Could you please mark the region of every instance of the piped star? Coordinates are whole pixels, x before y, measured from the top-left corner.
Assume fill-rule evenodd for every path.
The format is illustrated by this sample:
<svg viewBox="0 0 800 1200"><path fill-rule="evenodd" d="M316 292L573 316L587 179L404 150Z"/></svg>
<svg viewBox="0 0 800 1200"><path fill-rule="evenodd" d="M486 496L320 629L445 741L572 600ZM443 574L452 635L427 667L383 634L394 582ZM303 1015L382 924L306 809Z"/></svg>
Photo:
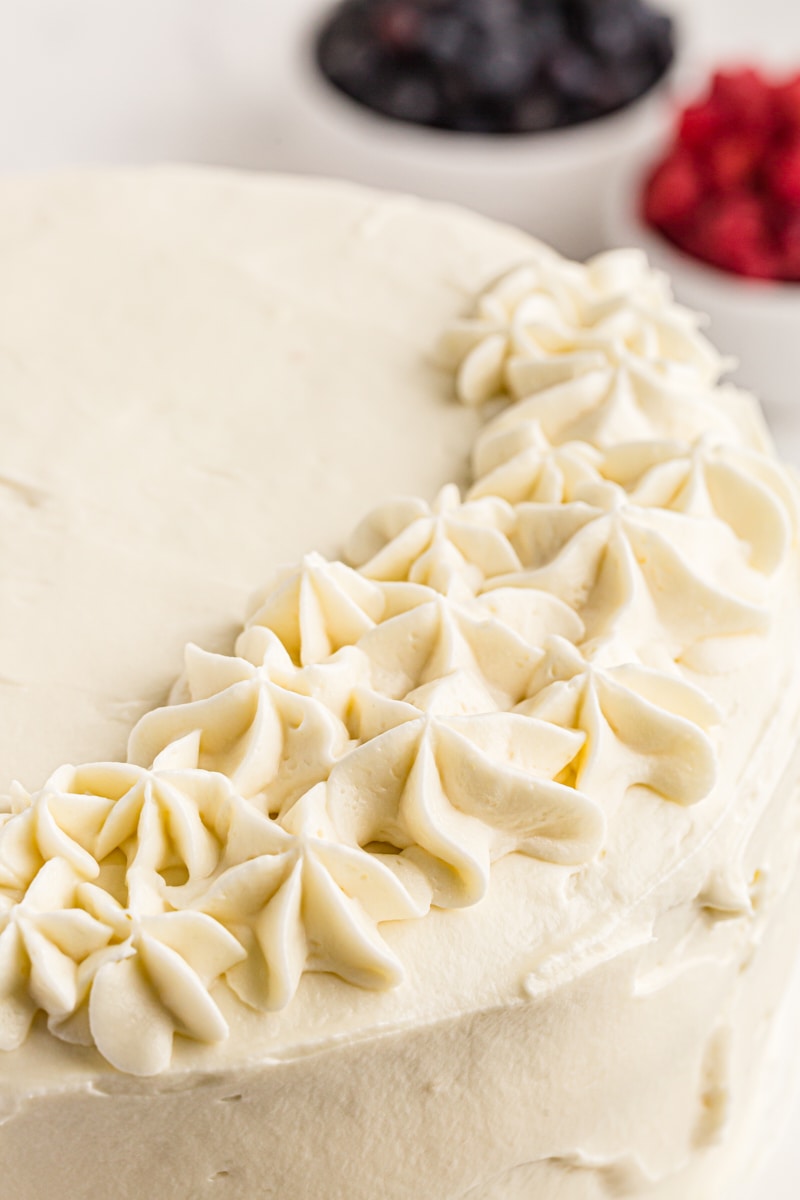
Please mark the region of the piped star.
<svg viewBox="0 0 800 1200"><path fill-rule="evenodd" d="M473 470L476 481L468 493L469 500L495 495L515 505L526 501L559 504L572 500L577 489L587 483L599 481L602 477L599 471L602 455L600 451L586 443L572 442L553 448L543 434L539 422L528 419L498 430L489 425L478 438L473 455Z"/></svg>
<svg viewBox="0 0 800 1200"><path fill-rule="evenodd" d="M227 972L228 983L243 1001L260 1010L279 1010L290 1002L305 971L328 972L363 988L382 989L398 985L403 976L402 965L383 939L378 928L379 923L419 917L427 910L430 896L418 872L408 863L385 865L391 860L342 842L327 812L326 784L319 784L298 800L277 822L242 804L233 813L225 861L218 875L192 900L195 907L229 927L247 948L247 959Z"/></svg>
<svg viewBox="0 0 800 1200"><path fill-rule="evenodd" d="M185 876L190 880L206 878L216 868L222 848L216 825L228 799L230 785L222 775L197 769L200 739L196 732L168 746L156 759L151 770L127 764L104 764L82 768L72 787L80 787L84 795L95 794L111 796L115 800L94 842L94 856L101 862L119 852L125 857L125 887L128 900L137 908L159 911L164 883Z"/></svg>
<svg viewBox="0 0 800 1200"><path fill-rule="evenodd" d="M226 1039L229 1027L210 991L214 982L246 955L243 946L219 923L203 913L170 911L150 912L120 905L109 893L90 883L78 886L79 902L98 924L110 930L114 940L82 963L79 974L79 1006L71 1018L51 1026L52 1032L65 1040L94 1044L103 1056L120 1071L145 1076L162 1072L170 1063L175 1033L209 1044Z"/></svg>
<svg viewBox="0 0 800 1200"><path fill-rule="evenodd" d="M384 593L378 585L340 562L329 562L317 553L307 555L299 565L279 573L255 601L248 625L271 628L280 639L295 664L304 666L323 661L343 647L354 644L383 617L386 604Z"/></svg>
<svg viewBox="0 0 800 1200"><path fill-rule="evenodd" d="M491 861L515 850L548 862L572 865L589 861L599 847L605 829L599 805L557 780L575 758L583 743L583 735L516 714L492 712L474 716L432 716L407 703L384 701L384 717L395 724L348 754L334 769L327 784L332 818L348 840L358 844L385 843L397 847L431 879L435 903L450 908L476 903L486 892Z"/></svg>
<svg viewBox="0 0 800 1200"><path fill-rule="evenodd" d="M511 707L524 695L533 670L541 655L534 642L527 640L485 606L473 600L464 605L432 591L430 600L379 625L360 641L359 648L370 662L373 688L391 698L401 699L414 689L458 671L468 671L479 677L501 707ZM551 614L540 605L539 612L543 625ZM536 629L532 621L526 633ZM563 616L553 607L556 619ZM565 617L560 625L568 624Z"/></svg>
<svg viewBox="0 0 800 1200"><path fill-rule="evenodd" d="M699 802L712 790L716 776L716 756L709 732L720 720L719 712L706 695L682 679L631 662L607 667L589 661L565 639L551 637L535 680L531 698L520 705L516 711L584 733L585 743L575 761L575 786L609 806L616 805L631 785L645 785L676 804L689 805Z"/></svg>
<svg viewBox="0 0 800 1200"><path fill-rule="evenodd" d="M457 392L464 403L476 405L503 393L519 399L591 377L604 377L608 387L617 371L625 371L631 379L661 384L675 393L713 389L726 365L699 331L699 318L674 303L665 275L652 271L641 251L615 252L598 256L583 267L543 253L535 262L510 272L479 298L475 316L454 322L441 341L442 357L457 370Z"/></svg>
<svg viewBox="0 0 800 1200"><path fill-rule="evenodd" d="M129 760L147 766L170 744L192 734L199 734L199 767L226 775L242 795L260 798L274 812L290 797L295 797L326 775L332 764L348 748L349 738L342 719L354 688L368 677L366 659L354 648L346 647L323 664L297 668L273 632L255 625L244 632L237 643L238 655L230 656L208 653L192 645L187 649L185 674L190 699L187 703L170 705L145 715L134 729L129 742Z"/></svg>
<svg viewBox="0 0 800 1200"><path fill-rule="evenodd" d="M0 898L5 897L7 901L19 900L45 863L53 859L63 859L82 879L96 879L100 869L93 852L96 836L113 805L113 800L103 795L86 795L72 788L78 771L69 765L58 769L38 793L29 794L19 784L14 787L15 811L0 826Z"/></svg>
<svg viewBox="0 0 800 1200"><path fill-rule="evenodd" d="M41 867L20 899L10 904L6 896L0 906L0 1050L13 1050L24 1042L36 1012L43 1009L53 1021L71 1015L79 1002L80 992L79 968L81 964L109 943L112 935L108 927L78 906L76 898L82 879L65 859L53 858Z"/></svg>
<svg viewBox="0 0 800 1200"><path fill-rule="evenodd" d="M739 541L722 521L693 519L674 512L646 508L631 504L622 488L606 483L582 490L584 498L565 505L525 504L518 506L515 543L526 569L486 585L541 588L556 595L581 615L588 640L623 637L635 657L658 653L660 663L678 660L701 669L728 669L731 659L739 661L744 646L764 633L771 626L763 580L751 570ZM708 580L724 579L724 590ZM703 644L711 641L713 655Z"/></svg>
<svg viewBox="0 0 800 1200"><path fill-rule="evenodd" d="M407 581L423 584L445 593L451 589L454 579L464 581L475 591L488 578L519 569L519 563L508 537L514 525L514 513L510 505L496 497L463 503L456 485L447 485L430 506L418 499L400 499L378 507L355 531L345 548L348 560L368 578L385 581Z"/></svg>
<svg viewBox="0 0 800 1200"><path fill-rule="evenodd" d="M722 521L747 548L750 566L765 574L771 574L780 566L791 543L797 539L798 513L797 488L782 466L768 457L751 450L726 445L707 435L694 443L661 441L638 443L624 443L609 449L603 457L601 469L604 476L625 488L631 504L643 507L658 507L696 517Z"/></svg>

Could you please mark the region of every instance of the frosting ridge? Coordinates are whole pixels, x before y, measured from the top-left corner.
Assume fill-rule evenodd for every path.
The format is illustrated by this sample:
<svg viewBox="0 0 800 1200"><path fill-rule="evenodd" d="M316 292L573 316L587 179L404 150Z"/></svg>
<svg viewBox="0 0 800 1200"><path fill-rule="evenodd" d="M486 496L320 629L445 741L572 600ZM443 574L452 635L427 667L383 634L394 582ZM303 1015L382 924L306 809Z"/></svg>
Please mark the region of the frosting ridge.
<svg viewBox="0 0 800 1200"><path fill-rule="evenodd" d="M604 255L581 267L544 252L479 298L477 315L457 322L442 341L464 403L506 402L478 437L473 458L475 481L466 496L449 483L430 504L415 497L392 499L367 515L348 540L341 563L313 554L278 572L255 599L231 655L189 646L175 701L144 715L131 732L127 762L61 768L34 796L17 789L0 826L0 1046L18 1046L40 1010L59 1039L93 1045L120 1071L150 1075L168 1067L175 1035L211 1043L228 1035L219 989L262 1012L289 1005L305 972L326 972L362 989L390 988L403 978L404 963L380 930L383 923L422 920L431 909L477 905L491 886L493 863L514 853L565 873L588 870L609 837L610 820L631 788L646 789L667 807L699 805L715 788L719 713L708 680L757 650L773 623L773 583L797 538L797 489L775 461L747 399L719 385L725 365L638 251Z"/></svg>

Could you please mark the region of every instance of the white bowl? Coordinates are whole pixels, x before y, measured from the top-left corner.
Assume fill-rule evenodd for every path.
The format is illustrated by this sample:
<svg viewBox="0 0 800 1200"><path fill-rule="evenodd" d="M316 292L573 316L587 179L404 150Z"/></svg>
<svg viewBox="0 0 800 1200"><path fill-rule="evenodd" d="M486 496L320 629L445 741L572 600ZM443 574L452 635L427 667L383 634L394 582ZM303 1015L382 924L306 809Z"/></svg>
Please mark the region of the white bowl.
<svg viewBox="0 0 800 1200"><path fill-rule="evenodd" d="M453 132L409 124L376 114L344 95L323 77L313 56L318 23L305 21L297 25L292 95L285 109L291 118L292 164L297 170L348 178L354 181L465 205L493 218L523 228L572 257L583 258L603 248L602 194L615 170L662 137L671 118L669 98L674 65L650 92L620 111L577 126L534 134L484 135Z"/></svg>
<svg viewBox="0 0 800 1200"><path fill-rule="evenodd" d="M605 218L606 241L613 246L638 245L644 249L652 263L670 274L678 300L710 317L709 335L717 347L739 363L733 377L736 382L756 393L772 416L783 422L793 410L800 417L800 285L751 280L711 267L686 254L645 223L640 214L642 192L648 169L659 157L652 154L619 170L607 194Z"/></svg>

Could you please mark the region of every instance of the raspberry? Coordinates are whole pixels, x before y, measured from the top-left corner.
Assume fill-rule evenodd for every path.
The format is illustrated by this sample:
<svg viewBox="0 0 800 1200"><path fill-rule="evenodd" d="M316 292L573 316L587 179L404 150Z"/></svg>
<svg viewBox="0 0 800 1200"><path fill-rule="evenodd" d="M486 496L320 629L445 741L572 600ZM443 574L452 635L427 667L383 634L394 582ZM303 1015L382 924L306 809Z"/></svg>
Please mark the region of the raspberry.
<svg viewBox="0 0 800 1200"><path fill-rule="evenodd" d="M790 131L800 133L800 73L786 82L778 86L775 93L776 105L779 114L783 121Z"/></svg>
<svg viewBox="0 0 800 1200"><path fill-rule="evenodd" d="M651 177L646 189L644 207L646 219L654 225L669 229L690 216L695 209L702 195L702 186L691 156L684 152L677 151L659 166Z"/></svg>
<svg viewBox="0 0 800 1200"><path fill-rule="evenodd" d="M708 101L691 105L684 110L680 120L678 138L683 145L692 150L703 150L725 129L726 119L725 113L716 105Z"/></svg>
<svg viewBox="0 0 800 1200"><path fill-rule="evenodd" d="M782 278L800 283L800 212L790 217L783 228L781 240Z"/></svg>
<svg viewBox="0 0 800 1200"><path fill-rule="evenodd" d="M748 276L764 278L773 278L776 270L775 257L770 245L767 216L763 203L754 195L745 192L710 198L697 214L697 235L705 249L705 257L715 265Z"/></svg>
<svg viewBox="0 0 800 1200"><path fill-rule="evenodd" d="M643 194L644 217L686 252L725 270L754 278L800 280L800 73L781 81L769 80L750 67L716 73L706 98L689 106L679 119L675 143L663 162L654 169Z"/></svg>
<svg viewBox="0 0 800 1200"><path fill-rule="evenodd" d="M757 129L767 128L773 120L773 103L772 88L757 70L750 68L743 68L737 70L716 72L712 82L711 98L727 116L741 126Z"/></svg>
<svg viewBox="0 0 800 1200"><path fill-rule="evenodd" d="M726 191L743 187L752 177L759 162L761 147L758 139L751 136L733 133L722 136L708 147L707 172L712 185L721 191Z"/></svg>
<svg viewBox="0 0 800 1200"><path fill-rule="evenodd" d="M790 207L800 208L800 137L791 144L774 155L767 166L767 179L772 195Z"/></svg>

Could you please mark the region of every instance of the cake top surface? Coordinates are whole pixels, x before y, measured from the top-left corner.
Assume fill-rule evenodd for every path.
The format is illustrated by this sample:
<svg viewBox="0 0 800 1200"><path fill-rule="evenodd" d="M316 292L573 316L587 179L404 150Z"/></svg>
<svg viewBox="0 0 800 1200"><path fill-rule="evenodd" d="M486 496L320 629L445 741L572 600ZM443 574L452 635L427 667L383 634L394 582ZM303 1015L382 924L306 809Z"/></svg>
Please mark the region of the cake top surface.
<svg viewBox="0 0 800 1200"><path fill-rule="evenodd" d="M0 793L16 778L34 788L61 762L122 757L135 717L162 701L181 665L184 644L191 639L210 649L228 644L249 596L277 566L312 550L333 554L345 533L381 495L410 491L429 496L450 478L464 478L474 423L449 400L448 381L429 359L437 334L488 275L517 261L526 244L522 235L401 198L385 199L342 185L165 169L5 182L0 192L0 379L4 435L0 453L3 566L0 594Z"/></svg>
<svg viewBox="0 0 800 1200"><path fill-rule="evenodd" d="M779 696L795 647L797 497L750 398L720 384L725 364L638 253L620 252L572 265L529 239L459 212L333 185L164 171L13 184L0 190L5 441L0 722L4 769L18 776L0 832L0 1076L91 1078L105 1066L140 1075L289 1056L336 1042L537 996L629 944L643 944L676 895L734 912L750 903L740 856L743 833L784 764L761 734L780 725ZM159 708L187 640L183 676ZM482 404L491 416L475 438Z"/></svg>

